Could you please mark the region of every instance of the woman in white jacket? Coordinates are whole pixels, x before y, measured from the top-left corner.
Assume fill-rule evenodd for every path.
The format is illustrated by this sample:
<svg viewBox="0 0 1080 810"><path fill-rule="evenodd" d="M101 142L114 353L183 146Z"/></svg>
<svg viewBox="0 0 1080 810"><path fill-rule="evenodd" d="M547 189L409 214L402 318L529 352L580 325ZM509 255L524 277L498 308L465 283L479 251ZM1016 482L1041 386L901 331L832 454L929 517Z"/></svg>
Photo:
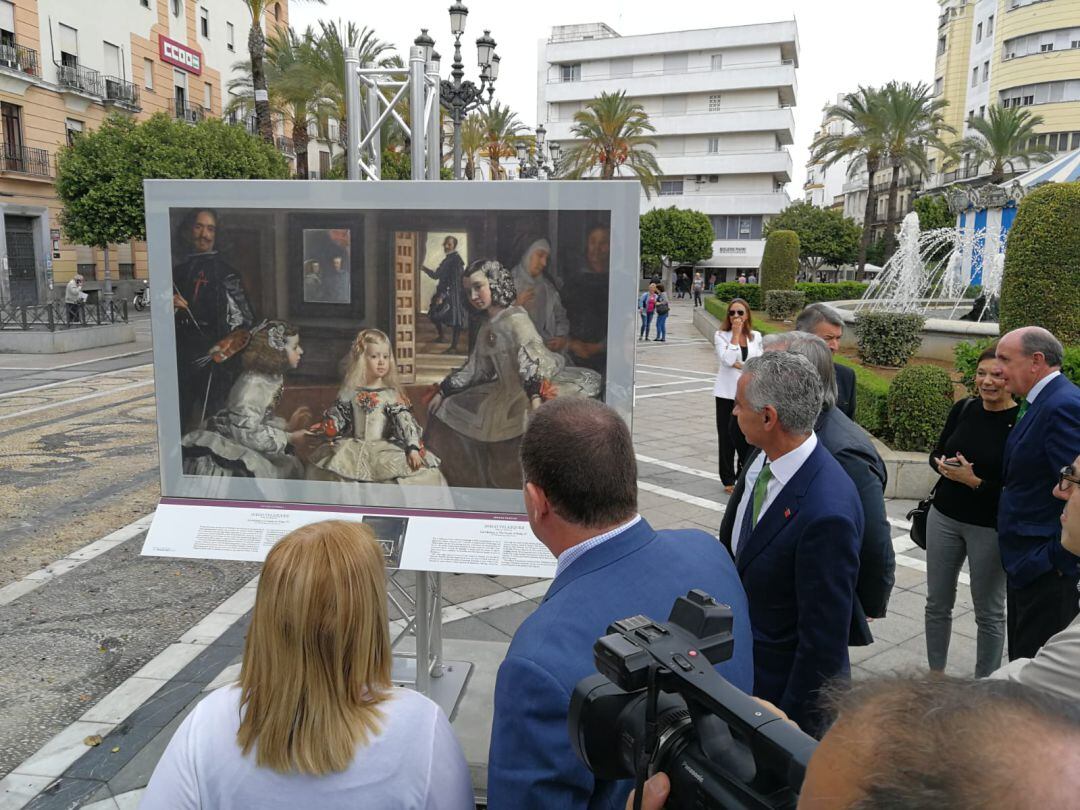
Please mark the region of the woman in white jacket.
<svg viewBox="0 0 1080 810"><path fill-rule="evenodd" d="M748 359L761 355L763 351L761 334L753 330L750 307L744 299L734 298L728 305L726 316L720 329L714 334L714 344L718 360L718 370L714 387L714 394L716 401L716 421L719 444L719 473L726 492L731 493L748 452L748 445L732 414L737 385L743 366ZM738 459L738 467L734 466L736 455Z"/></svg>

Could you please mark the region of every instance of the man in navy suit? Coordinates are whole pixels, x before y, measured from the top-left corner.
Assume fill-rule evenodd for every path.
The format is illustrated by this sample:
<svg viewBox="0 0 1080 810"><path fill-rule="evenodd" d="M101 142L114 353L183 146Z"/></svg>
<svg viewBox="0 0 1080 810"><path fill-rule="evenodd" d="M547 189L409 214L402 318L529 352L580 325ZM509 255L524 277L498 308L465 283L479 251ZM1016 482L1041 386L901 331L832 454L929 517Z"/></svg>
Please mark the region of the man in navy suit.
<svg viewBox="0 0 1080 810"><path fill-rule="evenodd" d="M795 331L765 336L764 351L785 350L806 357L816 369L823 384L823 408L814 426L815 435L839 464L855 485L863 512L864 521L856 595L848 643L852 646L865 646L874 643L869 620L884 617L895 580L895 557L884 497L887 475L884 463L865 432L837 408L837 383L830 349L822 338L805 332Z"/></svg>
<svg viewBox="0 0 1080 810"><path fill-rule="evenodd" d="M815 303L804 308L797 317L795 329L799 331L813 334L823 339L833 355L837 352L844 332L844 321L835 309L823 303ZM854 420L857 406L855 373L853 368L834 362L834 371L837 388L837 400L836 407L849 419Z"/></svg>
<svg viewBox="0 0 1080 810"><path fill-rule="evenodd" d="M1065 628L1078 613L1077 587L1080 559L1061 545L1061 503L1051 494L1062 468L1071 464L1080 450L1080 390L1061 374L1063 346L1049 331L1039 327L1026 327L1007 333L998 343L996 353L1008 389L1022 400L1016 423L1006 442L1002 492L999 504L998 534L1002 560L1007 576L1007 609L1008 651L1010 660L1033 657L1050 637Z"/></svg>
<svg viewBox="0 0 1080 810"><path fill-rule="evenodd" d="M637 513L636 461L628 427L614 410L593 400L568 398L551 400L533 413L521 444L525 503L532 531L558 559L555 577L539 608L519 627L497 676L488 776L488 806L495 810L583 808L621 810L633 783L598 781L572 751L567 725L570 698L577 681L595 672L593 645L613 621L639 614L665 621L676 598L697 587L733 609L734 654L716 669L737 687L749 693L753 685L752 642L746 597L730 557L709 533L693 530L654 531Z"/></svg>
<svg viewBox="0 0 1080 810"><path fill-rule="evenodd" d="M749 443L763 451L747 464L726 511L719 536L731 551L748 596L754 639L754 694L774 703L810 734L823 731L817 703L819 689L830 679L849 675L848 638L855 603L863 522L862 510L854 484L813 432L823 399L823 386L817 371L805 357L785 352L770 352L747 361L737 387L734 412Z"/></svg>

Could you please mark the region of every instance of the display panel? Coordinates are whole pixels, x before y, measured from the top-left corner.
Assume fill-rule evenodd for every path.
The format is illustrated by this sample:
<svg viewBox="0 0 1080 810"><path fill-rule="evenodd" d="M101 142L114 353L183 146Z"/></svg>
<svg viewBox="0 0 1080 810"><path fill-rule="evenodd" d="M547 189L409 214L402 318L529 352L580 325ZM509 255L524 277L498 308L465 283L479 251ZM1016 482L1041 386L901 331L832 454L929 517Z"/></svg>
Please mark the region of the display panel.
<svg viewBox="0 0 1080 810"><path fill-rule="evenodd" d="M591 397L607 401L629 420L632 399L637 251L637 187L630 182L390 183L236 181L147 181L146 190L163 495L222 502L248 501L521 513L518 448L530 411L552 397Z"/></svg>

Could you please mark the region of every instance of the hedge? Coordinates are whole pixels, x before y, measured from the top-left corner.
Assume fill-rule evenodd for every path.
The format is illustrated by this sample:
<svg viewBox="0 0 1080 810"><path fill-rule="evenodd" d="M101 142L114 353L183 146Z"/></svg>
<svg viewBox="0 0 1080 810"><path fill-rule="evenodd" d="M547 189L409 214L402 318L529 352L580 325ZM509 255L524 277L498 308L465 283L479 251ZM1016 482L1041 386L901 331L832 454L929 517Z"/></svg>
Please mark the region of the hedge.
<svg viewBox="0 0 1080 810"><path fill-rule="evenodd" d="M863 362L875 365L894 367L903 366L909 361L921 344L921 330L926 320L922 316L914 314L887 312L865 312L858 315L855 322L855 330L859 355Z"/></svg>
<svg viewBox="0 0 1080 810"><path fill-rule="evenodd" d="M853 300L861 298L869 284L858 282L844 282L826 283L798 282L793 289L805 293L807 304L843 300ZM714 285L714 295L724 301L729 301L736 297L745 298L753 309L761 309L765 304L759 284L740 284L736 282L723 282Z"/></svg>
<svg viewBox="0 0 1080 810"><path fill-rule="evenodd" d="M986 338L977 341L958 343L954 349L954 365L963 383L969 392L975 394L974 382L980 353L998 340L994 338ZM1062 370L1063 374L1075 384L1080 385L1080 345L1065 347Z"/></svg>
<svg viewBox="0 0 1080 810"><path fill-rule="evenodd" d="M761 265L759 283L763 291L776 290L793 290L799 265L800 243L797 233L789 230L771 231L766 239Z"/></svg>
<svg viewBox="0 0 1080 810"><path fill-rule="evenodd" d="M917 365L904 368L896 375L889 390L887 409L888 427L895 448L902 451L929 452L934 447L954 402L952 382L947 371L937 366L927 365Z"/></svg>
<svg viewBox="0 0 1080 810"><path fill-rule="evenodd" d="M771 290L765 293L765 309L769 317L774 320L786 321L791 319L801 311L806 306L806 295L800 291L788 290Z"/></svg>
<svg viewBox="0 0 1080 810"><path fill-rule="evenodd" d="M1066 345L1080 344L1080 227L1080 182L1070 183L1054 183L1034 191L1021 202L1008 238L1000 300L1000 318L1001 334L1022 326L1035 325L1045 327Z"/></svg>

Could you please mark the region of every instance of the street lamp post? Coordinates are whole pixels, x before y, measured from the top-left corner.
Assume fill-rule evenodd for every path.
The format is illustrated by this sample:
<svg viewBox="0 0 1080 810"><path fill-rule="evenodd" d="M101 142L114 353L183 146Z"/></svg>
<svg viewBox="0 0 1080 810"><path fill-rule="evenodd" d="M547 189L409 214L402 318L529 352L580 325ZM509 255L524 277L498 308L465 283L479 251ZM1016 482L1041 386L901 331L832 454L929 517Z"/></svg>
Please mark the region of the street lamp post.
<svg viewBox="0 0 1080 810"><path fill-rule="evenodd" d="M455 179L461 179L461 127L466 116L484 103L483 92L487 91L487 104L491 103L494 92L494 84L498 77L500 57L494 53L496 45L488 30L476 41L480 76L480 86L464 78L464 66L461 48L461 37L464 32L468 8L458 0L450 8L451 32L455 38L453 62L451 66L451 79L440 81L440 104L449 113L453 126L454 139L453 152L453 170Z"/></svg>
<svg viewBox="0 0 1080 810"><path fill-rule="evenodd" d="M517 141L515 148L519 164L519 179L537 179L543 174L548 180L557 175L558 171L558 157L560 149L558 143L553 142L547 147L551 160L551 166L546 162L544 151L546 139L546 130L542 124L536 127L535 139L536 147L535 154L530 154L527 145L524 141Z"/></svg>

